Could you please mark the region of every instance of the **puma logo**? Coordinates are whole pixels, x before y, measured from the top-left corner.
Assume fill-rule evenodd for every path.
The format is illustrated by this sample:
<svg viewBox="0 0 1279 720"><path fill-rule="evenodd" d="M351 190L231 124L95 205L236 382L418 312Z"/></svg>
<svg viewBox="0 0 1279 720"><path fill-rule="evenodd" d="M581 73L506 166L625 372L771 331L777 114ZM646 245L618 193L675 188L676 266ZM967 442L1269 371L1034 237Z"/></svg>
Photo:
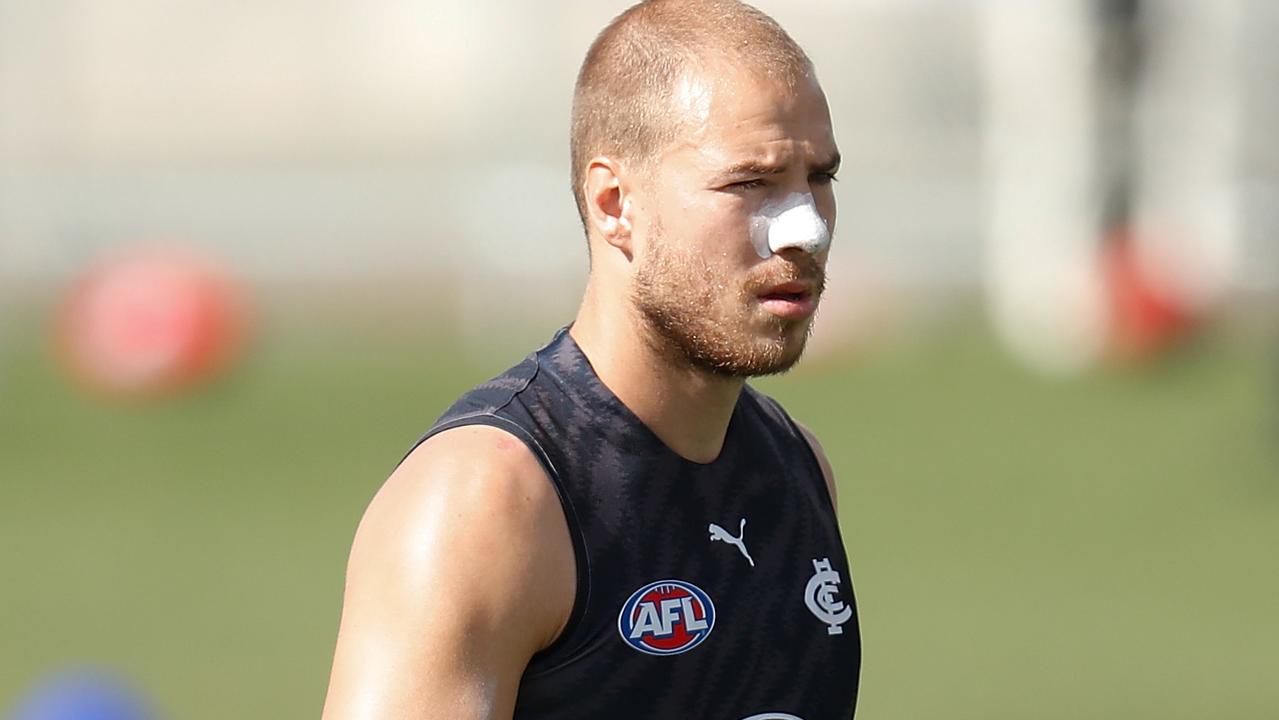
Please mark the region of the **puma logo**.
<svg viewBox="0 0 1279 720"><path fill-rule="evenodd" d="M744 530L746 523L746 518L740 519L739 534L736 538L730 534L722 527L714 523L709 524L710 541L721 541L736 546L744 557L746 558L751 567L755 566L754 562L746 548L744 541Z"/></svg>

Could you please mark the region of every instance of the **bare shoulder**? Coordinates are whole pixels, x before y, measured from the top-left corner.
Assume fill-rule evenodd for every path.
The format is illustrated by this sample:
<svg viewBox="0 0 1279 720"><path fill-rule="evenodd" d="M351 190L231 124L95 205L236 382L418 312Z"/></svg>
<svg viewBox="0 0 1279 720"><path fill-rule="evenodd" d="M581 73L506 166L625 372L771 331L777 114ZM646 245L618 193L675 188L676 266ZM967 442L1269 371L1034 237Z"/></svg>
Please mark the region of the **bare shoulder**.
<svg viewBox="0 0 1279 720"><path fill-rule="evenodd" d="M373 540L405 541L404 530L436 537L446 530L463 531L435 540L466 546L468 556L499 549L501 558L488 558L488 562L541 561L545 556L535 552L568 537L557 495L540 462L523 442L502 429L484 425L469 425L445 431L422 443L400 464L373 499L357 533L357 544L363 535ZM490 549L481 543L487 539L502 540L500 547Z"/></svg>
<svg viewBox="0 0 1279 720"><path fill-rule="evenodd" d="M540 463L524 443L503 430L481 424L448 430L425 441L401 463L374 498L360 524L353 547L352 562L378 564L382 558L398 556L398 569L414 571L435 583L447 579L460 585L482 575L487 597L500 596L503 589L523 594L530 582L543 584L567 574L570 604L575 576L571 542L558 498ZM539 640L538 645L549 644L550 637Z"/></svg>
<svg viewBox="0 0 1279 720"><path fill-rule="evenodd" d="M447 717L471 718L510 717L520 677L530 656L551 643L562 630L573 606L576 576L572 545L555 490L535 456L522 442L505 431L487 426L466 426L439 433L416 448L394 472L372 500L358 528L349 559L343 610L325 717L434 717L447 708Z"/></svg>
<svg viewBox="0 0 1279 720"><path fill-rule="evenodd" d="M815 434L806 426L798 421L794 422L810 446L818 462L826 482L833 506L838 507L837 490L832 466Z"/></svg>

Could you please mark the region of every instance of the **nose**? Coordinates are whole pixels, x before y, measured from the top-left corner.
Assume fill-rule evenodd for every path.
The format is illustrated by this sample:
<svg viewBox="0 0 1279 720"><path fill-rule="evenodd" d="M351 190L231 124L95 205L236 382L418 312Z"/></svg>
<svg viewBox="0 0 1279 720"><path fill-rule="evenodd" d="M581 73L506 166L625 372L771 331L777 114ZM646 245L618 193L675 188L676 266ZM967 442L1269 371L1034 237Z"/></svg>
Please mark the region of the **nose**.
<svg viewBox="0 0 1279 720"><path fill-rule="evenodd" d="M807 252L797 247L786 247L775 255L788 262L801 265L812 256Z"/></svg>
<svg viewBox="0 0 1279 720"><path fill-rule="evenodd" d="M770 219L767 229L768 248L775 254L794 248L812 255L819 254L829 246L831 237L828 226L818 211L813 196L808 193L794 193L784 201L776 210L776 214Z"/></svg>

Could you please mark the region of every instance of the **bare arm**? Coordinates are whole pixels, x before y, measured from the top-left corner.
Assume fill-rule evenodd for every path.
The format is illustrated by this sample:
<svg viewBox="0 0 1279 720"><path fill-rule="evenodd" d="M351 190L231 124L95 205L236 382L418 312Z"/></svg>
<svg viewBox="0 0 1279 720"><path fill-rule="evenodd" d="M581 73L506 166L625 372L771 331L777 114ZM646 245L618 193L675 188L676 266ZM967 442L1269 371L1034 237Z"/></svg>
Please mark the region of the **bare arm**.
<svg viewBox="0 0 1279 720"><path fill-rule="evenodd" d="M511 718L520 678L531 655L550 644L563 628L572 608L576 578L573 552L564 517L552 485L529 450L509 434L487 426L468 426L440 433L418 447L392 475L369 506L358 528L350 556L341 624L323 719L328 720L472 719Z"/></svg>
<svg viewBox="0 0 1279 720"><path fill-rule="evenodd" d="M818 462L826 482L832 503L837 511L838 503L836 485L834 478L833 469L821 445L814 434L804 425L796 420L796 425L807 441Z"/></svg>

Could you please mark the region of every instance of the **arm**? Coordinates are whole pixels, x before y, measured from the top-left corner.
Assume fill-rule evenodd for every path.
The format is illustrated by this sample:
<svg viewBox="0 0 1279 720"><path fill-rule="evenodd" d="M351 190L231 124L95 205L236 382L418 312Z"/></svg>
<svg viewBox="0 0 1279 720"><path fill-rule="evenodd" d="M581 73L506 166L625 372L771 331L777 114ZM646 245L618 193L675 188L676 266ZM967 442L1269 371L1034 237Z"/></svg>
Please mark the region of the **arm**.
<svg viewBox="0 0 1279 720"><path fill-rule="evenodd" d="M838 506L836 485L834 479L833 470L821 445L813 433L803 424L795 421L796 425L808 443L818 462L826 482L833 507L837 510Z"/></svg>
<svg viewBox="0 0 1279 720"><path fill-rule="evenodd" d="M371 502L357 531L350 556L341 623L323 719L360 720L447 718L465 720L511 719L520 678L531 655L550 644L563 629L574 602L576 576L574 556L566 523L553 486L530 451L508 433L486 426L468 426L443 432L422 444L400 465Z"/></svg>

